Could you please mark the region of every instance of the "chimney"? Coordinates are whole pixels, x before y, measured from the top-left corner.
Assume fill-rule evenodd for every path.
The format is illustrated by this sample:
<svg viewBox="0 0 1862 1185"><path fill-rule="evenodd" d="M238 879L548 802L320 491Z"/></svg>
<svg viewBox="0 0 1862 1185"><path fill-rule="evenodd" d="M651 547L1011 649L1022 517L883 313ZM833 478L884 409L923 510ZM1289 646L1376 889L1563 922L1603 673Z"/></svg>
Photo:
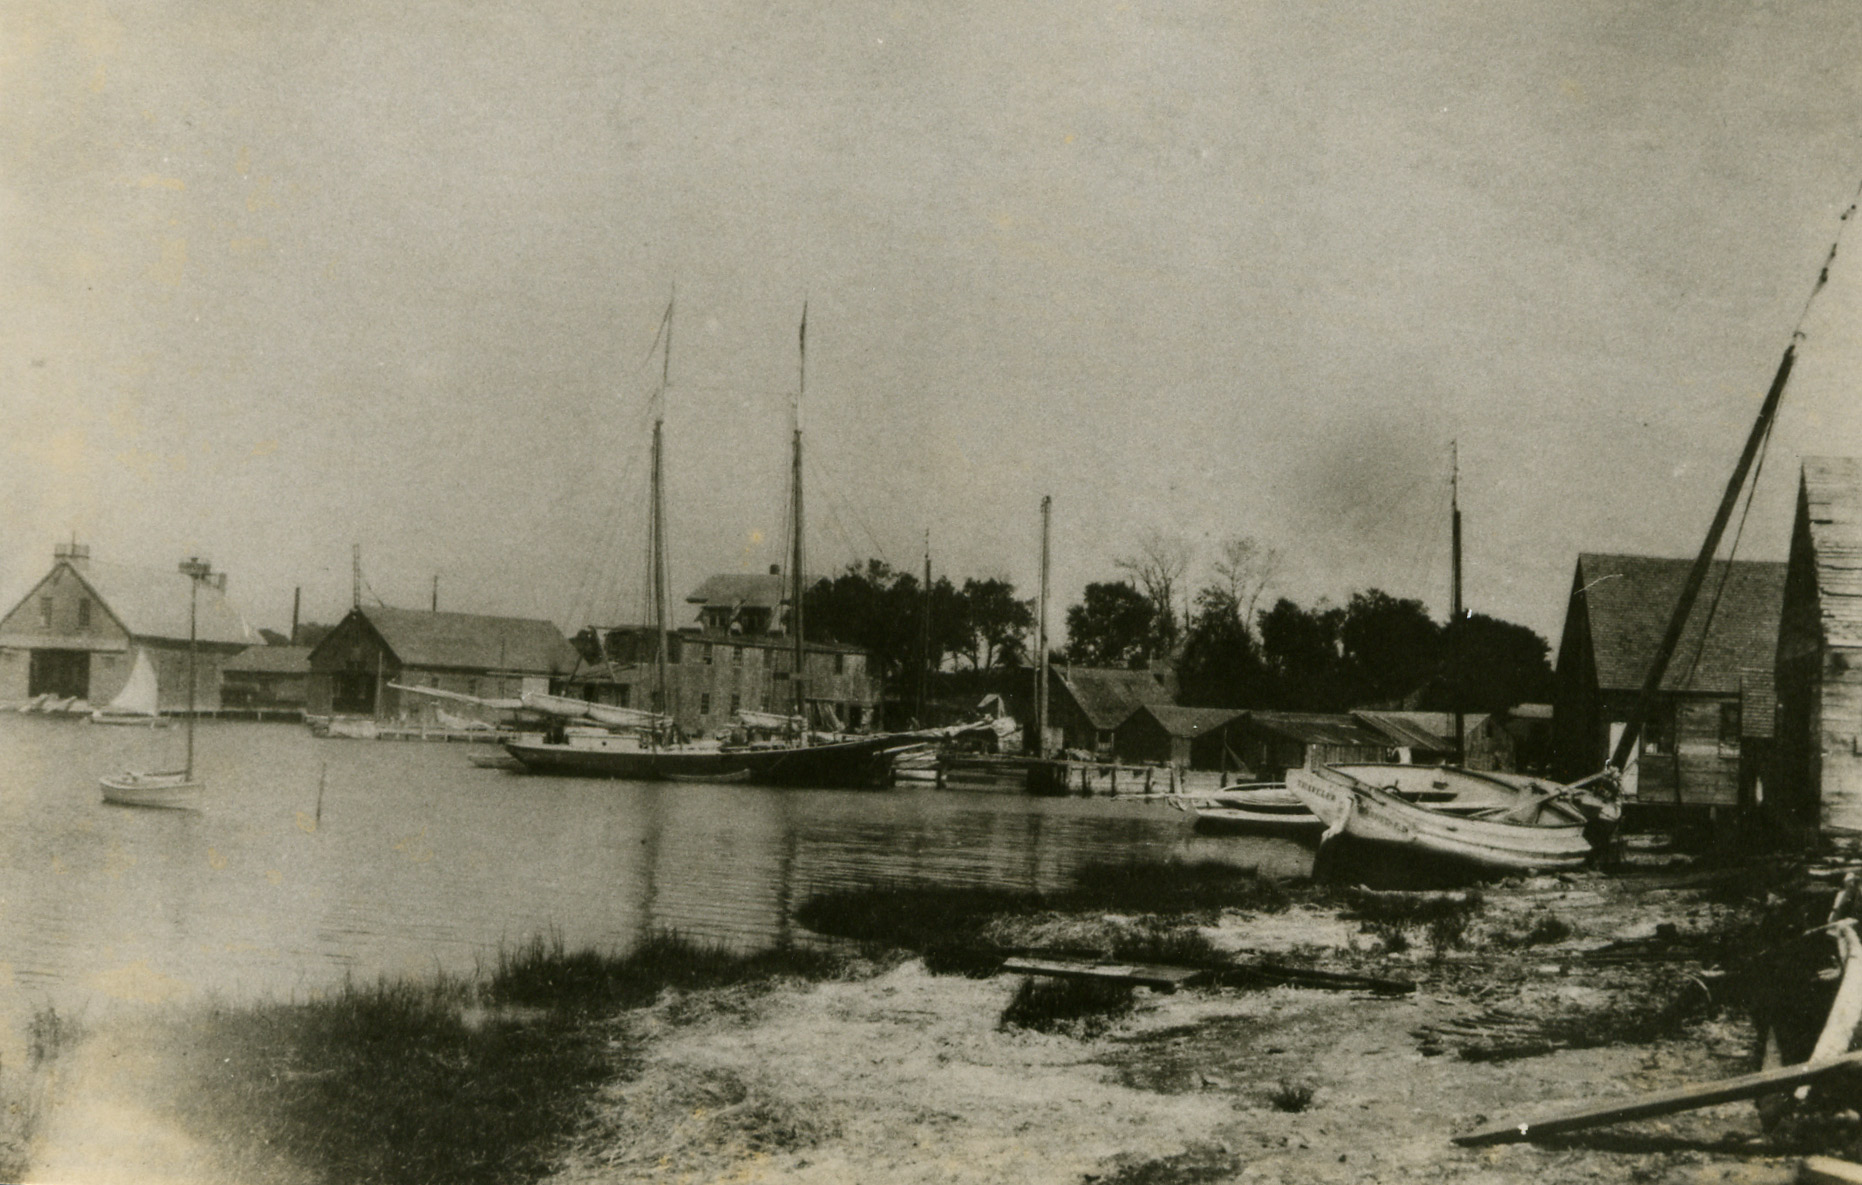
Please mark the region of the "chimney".
<svg viewBox="0 0 1862 1185"><path fill-rule="evenodd" d="M217 572L208 577L208 582L219 592L224 593L226 588L227 576L226 572Z"/></svg>
<svg viewBox="0 0 1862 1185"><path fill-rule="evenodd" d="M67 562L75 569L82 572L87 570L90 557L90 546L74 542L55 544L54 553L55 561Z"/></svg>
<svg viewBox="0 0 1862 1185"><path fill-rule="evenodd" d="M781 566L778 564L770 564L768 571L770 576L781 576Z"/></svg>

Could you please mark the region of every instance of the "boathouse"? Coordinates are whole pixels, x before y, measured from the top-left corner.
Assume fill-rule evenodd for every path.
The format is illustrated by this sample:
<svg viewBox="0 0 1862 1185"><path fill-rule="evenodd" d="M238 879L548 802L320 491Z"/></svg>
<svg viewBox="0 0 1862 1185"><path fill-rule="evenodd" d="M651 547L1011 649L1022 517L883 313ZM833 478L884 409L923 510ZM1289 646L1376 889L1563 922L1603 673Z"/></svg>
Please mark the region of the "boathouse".
<svg viewBox="0 0 1862 1185"><path fill-rule="evenodd" d="M248 714L259 718L301 716L307 703L310 647L287 645L262 645L251 647L230 659L223 668L220 696L223 709L230 713Z"/></svg>
<svg viewBox="0 0 1862 1185"><path fill-rule="evenodd" d="M306 711L313 715L357 715L412 725L444 725L441 713L451 711L440 700L391 688L391 683L423 686L477 697L514 699L527 691L548 692L577 669L577 654L552 622L532 619L373 606L354 608L308 652Z"/></svg>
<svg viewBox="0 0 1862 1185"><path fill-rule="evenodd" d="M1114 752L1120 762L1168 764L1181 768L1212 770L1240 768L1240 760L1229 752L1227 729L1247 714L1239 709L1188 707L1165 703L1146 703L1130 713L1114 730Z"/></svg>
<svg viewBox="0 0 1862 1185"><path fill-rule="evenodd" d="M1174 705L1174 677L1165 670L1050 666L1049 699L1049 752L1059 749L1090 754L1103 760L1115 756L1117 730L1138 708L1151 705ZM1033 722L1032 707L1026 719Z"/></svg>
<svg viewBox="0 0 1862 1185"><path fill-rule="evenodd" d="M1490 713L1463 713L1461 720L1465 754L1456 754L1454 713L1442 712L1375 710L1354 710L1351 717L1383 736L1396 749L1398 762L1413 764L1455 763L1472 770L1509 771L1516 769L1514 737L1504 729L1501 717Z"/></svg>
<svg viewBox="0 0 1862 1185"><path fill-rule="evenodd" d="M1714 561L1694 605L1623 784L1626 801L1654 807L1717 808L1752 803L1769 753L1763 726L1744 722L1750 671L1768 665L1776 652L1786 564L1760 561ZM1577 559L1557 661L1553 725L1554 775L1571 781L1602 771L1631 714L1692 565L1693 560L1587 553Z"/></svg>
<svg viewBox="0 0 1862 1185"><path fill-rule="evenodd" d="M1347 715L1269 711L1253 711L1228 726L1229 739L1243 767L1255 780L1282 781L1288 769L1331 763L1392 762L1399 756L1389 737Z"/></svg>
<svg viewBox="0 0 1862 1185"><path fill-rule="evenodd" d="M165 712L184 711L188 703L188 639L192 578L175 569L149 569L92 560L88 544L57 544L51 570L0 619L0 704L17 704L42 696L104 706L124 687L139 651L147 655L156 675L159 709ZM220 707L221 668L259 639L226 596L226 574L216 573L199 583L196 602L195 703L197 710L210 713Z"/></svg>
<svg viewBox="0 0 1862 1185"><path fill-rule="evenodd" d="M1775 665L1777 776L1773 802L1779 818L1804 827L1816 827L1828 839L1849 848L1862 841L1862 458L1807 457L1803 461L1789 554Z"/></svg>

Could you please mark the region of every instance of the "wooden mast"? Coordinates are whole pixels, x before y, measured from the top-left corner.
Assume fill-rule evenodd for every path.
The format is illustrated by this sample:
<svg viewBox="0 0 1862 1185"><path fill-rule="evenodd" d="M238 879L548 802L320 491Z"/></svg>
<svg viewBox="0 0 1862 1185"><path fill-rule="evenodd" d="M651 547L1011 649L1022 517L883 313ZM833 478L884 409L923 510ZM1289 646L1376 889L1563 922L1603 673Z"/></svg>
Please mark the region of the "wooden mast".
<svg viewBox="0 0 1862 1185"><path fill-rule="evenodd" d="M1454 741L1457 766L1466 766L1466 743L1462 696L1464 614L1462 580L1462 524L1458 501L1458 442L1451 442L1451 516L1452 586L1450 623L1451 639L1449 693L1453 697Z"/></svg>
<svg viewBox="0 0 1862 1185"><path fill-rule="evenodd" d="M652 440L650 509L651 589L657 645L655 658L656 702L651 706L655 712L671 716L668 694L668 636L663 477L663 425L666 393L669 386L669 373L675 296L669 303L663 321L662 381L656 398Z"/></svg>
<svg viewBox="0 0 1862 1185"><path fill-rule="evenodd" d="M802 743L806 745L808 738L808 715L805 683L804 612L803 603L805 590L802 425L802 405L805 391L806 355L806 322L807 306L805 301L798 334L798 386L794 414L791 511L792 559L791 593L794 637L793 672L795 703Z"/></svg>
<svg viewBox="0 0 1862 1185"><path fill-rule="evenodd" d="M1047 615L1049 587L1050 551L1051 496L1044 495L1041 502L1041 548L1039 578L1039 603L1037 621L1037 648L1038 652L1036 702L1036 755L1043 759L1047 756L1049 673Z"/></svg>
<svg viewBox="0 0 1862 1185"><path fill-rule="evenodd" d="M210 574L210 564L195 557L191 557L179 565L179 571L190 578L190 621L188 651L188 683L184 781L193 782L197 673L196 655L197 625L197 595L200 582Z"/></svg>
<svg viewBox="0 0 1862 1185"><path fill-rule="evenodd" d="M930 532L927 528L925 535L923 599L919 644L916 716L918 725L922 727L928 725L927 707L930 664L930 648L932 581L931 558L929 542Z"/></svg>

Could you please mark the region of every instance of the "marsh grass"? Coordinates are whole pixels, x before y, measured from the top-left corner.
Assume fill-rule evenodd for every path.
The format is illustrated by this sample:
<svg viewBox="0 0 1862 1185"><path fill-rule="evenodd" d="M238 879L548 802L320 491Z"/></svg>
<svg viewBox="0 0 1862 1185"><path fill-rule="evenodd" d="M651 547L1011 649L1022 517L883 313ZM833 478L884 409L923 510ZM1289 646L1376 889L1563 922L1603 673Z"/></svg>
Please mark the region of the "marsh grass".
<svg viewBox="0 0 1862 1185"><path fill-rule="evenodd" d="M222 1150L229 1164L287 1166L327 1182L500 1184L539 1180L582 1121L596 1084L631 1072L634 1048L606 1018L615 1011L651 1003L667 988L694 989L742 984L784 975L828 976L839 969L832 956L809 952L742 954L662 934L621 955L565 951L559 938L540 939L499 953L494 968L476 978L347 985L323 999L191 1012L171 1033L183 1080L168 1096L168 1107L183 1126Z"/></svg>
<svg viewBox="0 0 1862 1185"><path fill-rule="evenodd" d="M934 973L990 974L1006 953L1037 947L1045 952L1161 962L1200 962L1215 959L1216 952L1192 924L1213 921L1222 909L1233 908L1267 912L1284 910L1293 899L1279 883L1252 870L1218 862L1136 861L1093 865L1082 869L1068 888L1048 893L1026 890L893 885L825 894L808 899L797 912L797 920L815 932L920 952ZM1081 914L1115 914L1121 917L1085 917Z"/></svg>

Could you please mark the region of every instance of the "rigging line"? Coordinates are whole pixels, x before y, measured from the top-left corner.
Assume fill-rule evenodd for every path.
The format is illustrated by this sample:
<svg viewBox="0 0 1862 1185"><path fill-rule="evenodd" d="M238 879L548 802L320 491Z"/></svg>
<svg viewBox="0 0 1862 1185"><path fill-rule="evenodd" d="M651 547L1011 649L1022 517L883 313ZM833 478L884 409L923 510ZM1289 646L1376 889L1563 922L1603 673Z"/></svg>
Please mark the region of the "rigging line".
<svg viewBox="0 0 1862 1185"><path fill-rule="evenodd" d="M837 485L826 481L822 471L813 458L805 458L805 464L815 479L815 488L824 491L830 504L830 513L834 513L835 503L845 507L870 542L878 558L891 565L890 556L869 523L860 512L857 504L841 492ZM845 542L851 547L853 542L851 535L842 525Z"/></svg>

